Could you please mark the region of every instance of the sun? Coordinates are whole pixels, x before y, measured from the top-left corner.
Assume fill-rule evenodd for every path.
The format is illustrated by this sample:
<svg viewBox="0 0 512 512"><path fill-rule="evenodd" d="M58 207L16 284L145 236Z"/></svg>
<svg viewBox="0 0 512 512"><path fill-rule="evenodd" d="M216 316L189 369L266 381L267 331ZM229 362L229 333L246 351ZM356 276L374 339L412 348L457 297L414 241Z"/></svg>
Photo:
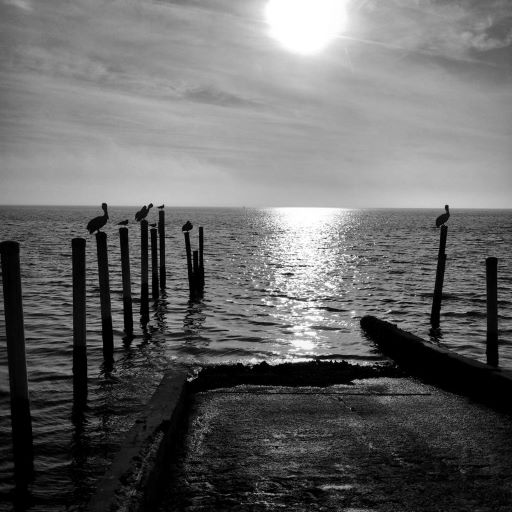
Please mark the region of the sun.
<svg viewBox="0 0 512 512"><path fill-rule="evenodd" d="M291 51L302 54L312 54L320 52L340 33L344 30L347 20L346 6L347 0L269 0L265 8L266 19L270 27L270 34L284 46Z"/></svg>

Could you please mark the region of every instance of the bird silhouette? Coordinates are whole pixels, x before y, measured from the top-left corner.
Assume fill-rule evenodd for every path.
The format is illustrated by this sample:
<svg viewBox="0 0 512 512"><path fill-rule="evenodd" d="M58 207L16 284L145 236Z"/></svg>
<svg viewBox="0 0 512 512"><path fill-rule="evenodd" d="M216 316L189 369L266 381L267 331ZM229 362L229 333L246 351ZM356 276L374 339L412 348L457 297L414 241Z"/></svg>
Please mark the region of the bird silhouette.
<svg viewBox="0 0 512 512"><path fill-rule="evenodd" d="M124 219L126 220L123 220L117 223L117 225L124 226L128 225L129 223L128 219Z"/></svg>
<svg viewBox="0 0 512 512"><path fill-rule="evenodd" d="M160 209L163 209L164 208L164 204L161 205L156 208Z"/></svg>
<svg viewBox="0 0 512 512"><path fill-rule="evenodd" d="M145 218L148 215L149 211L153 206L153 204L151 203L147 206L144 205L135 215L135 219L138 223L139 222Z"/></svg>
<svg viewBox="0 0 512 512"><path fill-rule="evenodd" d="M153 223L149 224L149 226L153 228L157 226L157 223Z"/></svg>
<svg viewBox="0 0 512 512"><path fill-rule="evenodd" d="M187 220L187 221L182 227L182 231L186 232L190 231L193 227L192 223L191 222Z"/></svg>
<svg viewBox="0 0 512 512"><path fill-rule="evenodd" d="M450 216L449 207L448 205L445 205L445 213L437 217L436 222L436 227L439 227L445 224L448 220Z"/></svg>
<svg viewBox="0 0 512 512"><path fill-rule="evenodd" d="M96 231L100 232L99 231L107 222L108 218L107 205L106 203L102 203L102 208L104 212L103 216L98 216L89 221L87 225L87 229L91 235Z"/></svg>

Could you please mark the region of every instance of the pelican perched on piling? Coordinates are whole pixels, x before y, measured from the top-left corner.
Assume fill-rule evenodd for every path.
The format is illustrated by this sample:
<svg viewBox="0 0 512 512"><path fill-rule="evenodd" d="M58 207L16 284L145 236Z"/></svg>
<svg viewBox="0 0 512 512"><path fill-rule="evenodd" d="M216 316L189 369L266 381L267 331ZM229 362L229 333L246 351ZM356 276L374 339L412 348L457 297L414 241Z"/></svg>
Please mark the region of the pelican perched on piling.
<svg viewBox="0 0 512 512"><path fill-rule="evenodd" d="M182 231L186 232L190 231L193 227L192 223L191 222L187 220L187 221L182 227Z"/></svg>
<svg viewBox="0 0 512 512"><path fill-rule="evenodd" d="M139 222L145 218L148 215L149 211L153 206L153 204L151 203L147 206L144 205L135 215L135 219L138 223Z"/></svg>
<svg viewBox="0 0 512 512"><path fill-rule="evenodd" d="M447 222L450 216L449 207L448 205L445 205L445 213L437 217L436 222L436 227L438 227L438 228L443 225Z"/></svg>
<svg viewBox="0 0 512 512"><path fill-rule="evenodd" d="M128 219L124 219L126 220L123 220L117 223L117 225L121 226L125 226L129 224L129 220Z"/></svg>
<svg viewBox="0 0 512 512"><path fill-rule="evenodd" d="M96 231L100 232L99 231L107 222L108 218L107 205L106 203L102 203L102 208L104 212L103 216L98 216L89 221L87 225L87 229L91 235Z"/></svg>

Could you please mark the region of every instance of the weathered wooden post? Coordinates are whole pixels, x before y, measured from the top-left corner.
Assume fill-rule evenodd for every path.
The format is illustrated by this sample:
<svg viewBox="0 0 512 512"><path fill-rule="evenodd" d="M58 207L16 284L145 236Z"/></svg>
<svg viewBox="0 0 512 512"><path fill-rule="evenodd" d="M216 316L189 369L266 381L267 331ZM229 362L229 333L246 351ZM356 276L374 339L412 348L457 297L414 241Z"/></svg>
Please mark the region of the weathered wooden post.
<svg viewBox="0 0 512 512"><path fill-rule="evenodd" d="M141 303L140 307L141 323L145 324L149 322L149 300L148 277L148 223L145 219L140 222L141 232Z"/></svg>
<svg viewBox="0 0 512 512"><path fill-rule="evenodd" d="M197 297L201 295L200 280L199 258L199 254L198 250L193 250L193 281L194 297Z"/></svg>
<svg viewBox="0 0 512 512"><path fill-rule="evenodd" d="M435 329L439 328L440 322L440 312L442 299L442 295L446 262L446 252L447 226L441 226L440 241L436 276L433 300L431 314L431 326Z"/></svg>
<svg viewBox="0 0 512 512"><path fill-rule="evenodd" d="M85 254L86 244L86 240L82 238L72 238L72 270L73 292L73 385L76 398L85 397L87 393L87 359L86 336L86 259Z"/></svg>
<svg viewBox="0 0 512 512"><path fill-rule="evenodd" d="M204 286L204 232L203 227L199 227L199 271L200 287L202 293Z"/></svg>
<svg viewBox="0 0 512 512"><path fill-rule="evenodd" d="M487 344L486 348L487 364L497 367L499 362L498 345L498 305L497 282L497 258L493 257L486 258L487 303Z"/></svg>
<svg viewBox="0 0 512 512"><path fill-rule="evenodd" d="M104 360L110 363L113 359L113 332L111 310L108 259L107 242L107 236L105 232L98 231L96 235L98 267L100 294L102 329L103 350Z"/></svg>
<svg viewBox="0 0 512 512"><path fill-rule="evenodd" d="M157 228L150 228L151 250L152 274L152 296L153 300L157 300L159 296L159 287L158 264L158 249Z"/></svg>
<svg viewBox="0 0 512 512"><path fill-rule="evenodd" d="M193 278L192 261L191 249L190 240L190 235L188 231L185 231L184 233L186 249L187 266L188 274L189 287L190 295L193 296L194 294Z"/></svg>
<svg viewBox="0 0 512 512"><path fill-rule="evenodd" d="M121 261L122 278L123 292L123 306L124 326L125 334L129 337L133 335L133 311L131 291L131 277L129 255L129 247L128 228L124 227L119 228Z"/></svg>
<svg viewBox="0 0 512 512"><path fill-rule="evenodd" d="M160 287L163 291L166 287L166 276L165 253L165 213L163 209L160 209L159 212L158 231L159 235L159 242L160 276Z"/></svg>
<svg viewBox="0 0 512 512"><path fill-rule="evenodd" d="M0 243L6 335L8 358L11 410L11 418L15 472L15 478L17 482L23 482L31 479L33 475L33 449L32 428L26 364L24 327L19 252L19 244L13 240Z"/></svg>

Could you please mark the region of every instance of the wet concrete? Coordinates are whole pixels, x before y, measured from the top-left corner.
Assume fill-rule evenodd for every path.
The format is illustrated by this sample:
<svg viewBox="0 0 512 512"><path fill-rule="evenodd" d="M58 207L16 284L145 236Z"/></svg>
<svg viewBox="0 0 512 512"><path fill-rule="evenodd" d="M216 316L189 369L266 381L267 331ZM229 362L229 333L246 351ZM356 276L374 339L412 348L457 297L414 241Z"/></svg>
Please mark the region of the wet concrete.
<svg viewBox="0 0 512 512"><path fill-rule="evenodd" d="M381 377L354 381L354 385L335 385L323 388L313 387L243 386L193 393L188 431L176 457L164 469L165 491L160 500L159 512L220 510L255 511L273 510L370 512L405 511L510 511L512 507L512 417L465 398L409 379Z"/></svg>

